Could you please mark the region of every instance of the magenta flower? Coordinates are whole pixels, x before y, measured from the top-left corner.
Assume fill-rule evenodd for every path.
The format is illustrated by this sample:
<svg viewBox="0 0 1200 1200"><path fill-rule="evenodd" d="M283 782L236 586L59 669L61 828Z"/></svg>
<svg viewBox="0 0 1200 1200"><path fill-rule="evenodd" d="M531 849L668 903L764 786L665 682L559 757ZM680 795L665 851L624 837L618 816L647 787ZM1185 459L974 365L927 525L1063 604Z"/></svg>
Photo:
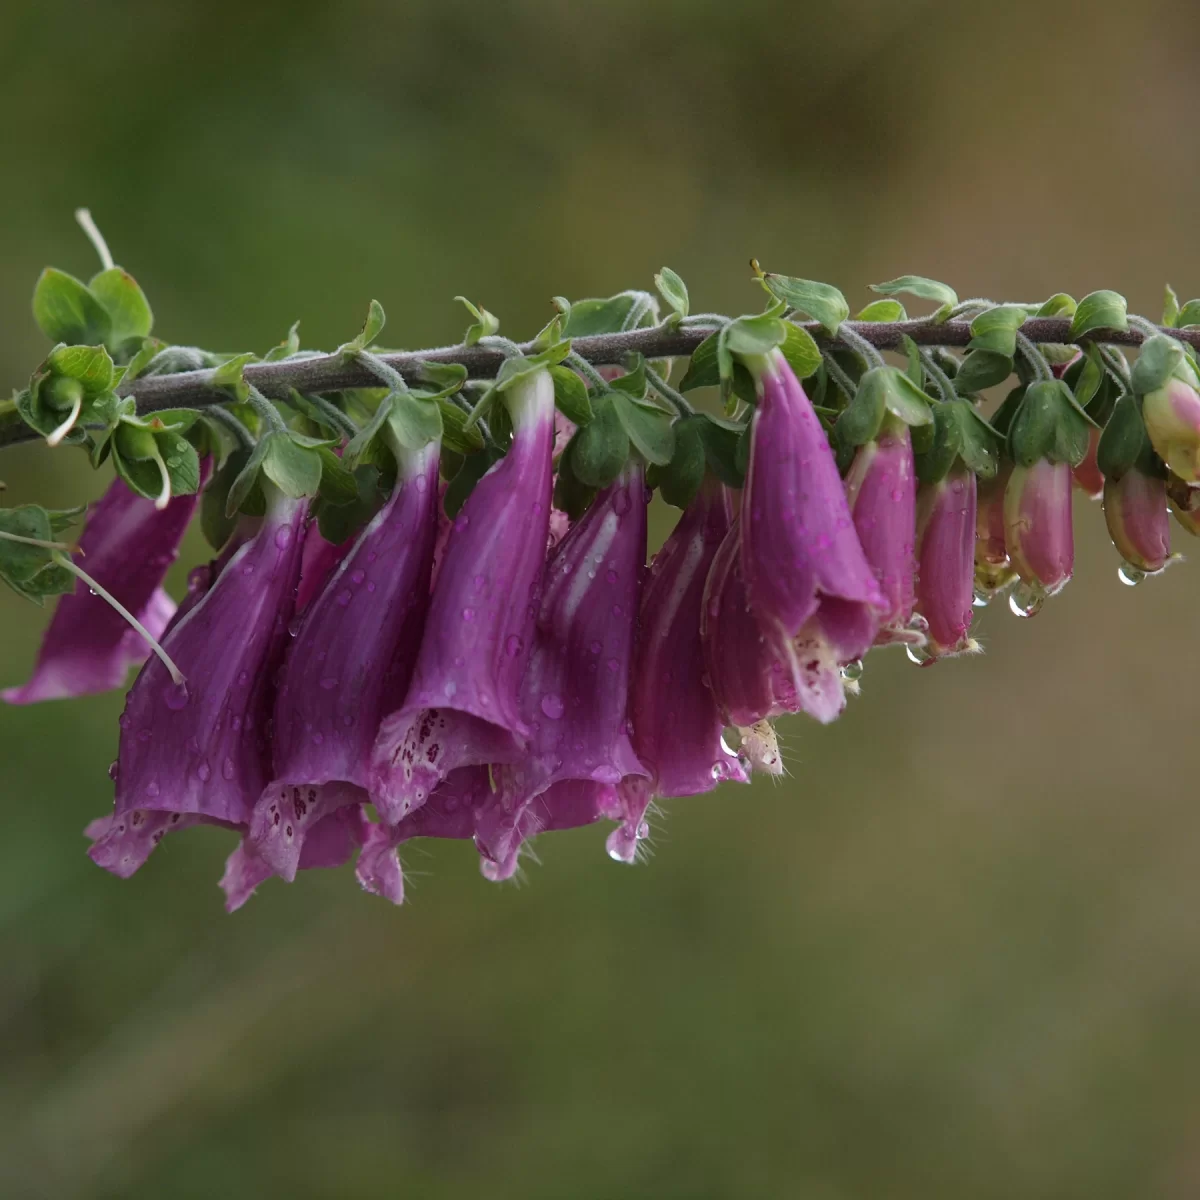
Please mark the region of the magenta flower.
<svg viewBox="0 0 1200 1200"><path fill-rule="evenodd" d="M272 489L267 514L257 535L238 550L202 600L165 635L163 646L187 679L183 686L174 685L158 657L147 662L130 691L122 718L116 781L116 824L89 852L103 866L111 856L109 841L134 830L133 813L174 814L243 827L249 820L251 809L269 778L268 728L273 697L273 678L282 660L298 577L306 502L288 499ZM143 832L154 821L137 824Z"/></svg>
<svg viewBox="0 0 1200 1200"><path fill-rule="evenodd" d="M482 853L498 865L514 857L514 838L519 846L524 814L536 796L557 783L573 779L614 785L628 774L647 774L631 746L627 728L627 705L636 618L646 554L646 495L641 466L631 461L614 483L604 490L556 548L545 568L542 602L529 663L521 689L521 721L532 730L527 751L518 763L497 768L496 792L477 814L476 841Z"/></svg>
<svg viewBox="0 0 1200 1200"><path fill-rule="evenodd" d="M860 657L871 645L888 604L864 555L827 437L800 384L779 350L768 355L758 381L759 401L753 417L750 458L741 513L743 571L751 604L763 628L775 626L792 639L816 616L822 634L843 663Z"/></svg>
<svg viewBox="0 0 1200 1200"><path fill-rule="evenodd" d="M846 494L860 546L885 600L876 644L914 640L908 627L914 607L915 472L909 427L891 416L886 418L876 438L859 447L845 481Z"/></svg>
<svg viewBox="0 0 1200 1200"><path fill-rule="evenodd" d="M1070 463L1052 461L1042 458L1029 467L1015 465L1005 490L1004 507L1005 541L1011 563L1023 582L1046 596L1054 595L1066 585L1072 575L1074 556L1072 521L1072 479Z"/></svg>
<svg viewBox="0 0 1200 1200"><path fill-rule="evenodd" d="M928 623L927 652L935 658L961 653L976 648L968 635L973 611L974 557L976 515L976 476L959 461L945 478L935 483L922 485L917 498L918 545L917 610Z"/></svg>
<svg viewBox="0 0 1200 1200"><path fill-rule="evenodd" d="M381 719L401 705L410 682L429 603L429 582L437 524L439 443L431 443L419 452L400 451L396 485L387 503L366 526L310 606L287 652L274 705L273 734L274 775L255 806L250 832L256 853L289 882L301 864L306 833L343 805L357 805L366 799L371 754Z"/></svg>
<svg viewBox="0 0 1200 1200"><path fill-rule="evenodd" d="M393 825L421 804L452 768L482 763L510 763L522 756L531 730L521 718L518 691L529 657L547 541L552 479L551 453L554 435L554 388L549 373L541 369L503 394L509 405L515 434L509 451L476 486L455 520L440 568L412 682L403 705L382 722L371 760L371 795L384 820Z"/></svg>
<svg viewBox="0 0 1200 1200"><path fill-rule="evenodd" d="M646 836L644 816L648 806L656 796L683 796L706 792L725 780L747 781L746 769L722 741L723 717L705 677L705 660L700 627L706 580L714 558L732 523L729 491L711 479L706 480L655 558L642 597L630 695L633 751L651 772L651 779L628 778L619 785L621 826L609 839L610 855L631 862L639 841Z"/></svg>
<svg viewBox="0 0 1200 1200"><path fill-rule="evenodd" d="M367 820L360 804L329 812L309 829L298 858L299 870L338 867L348 862L365 842L372 827ZM226 911L235 912L251 897L258 886L277 872L255 849L246 835L229 857L220 884L226 895Z"/></svg>
<svg viewBox="0 0 1200 1200"><path fill-rule="evenodd" d="M153 637L160 638L176 607L161 585L194 512L198 497L194 495L174 496L164 509L156 509L155 502L136 495L118 478L90 510L79 545L84 565L91 576L137 617ZM96 693L124 686L130 666L144 662L150 652L145 640L106 602L79 580L73 593L62 596L44 637L32 678L26 684L0 692L6 702L17 704Z"/></svg>
<svg viewBox="0 0 1200 1200"><path fill-rule="evenodd" d="M1156 573L1165 567L1170 557L1169 519L1165 479L1144 472L1135 466L1127 471L1117 480L1109 479L1104 484L1103 504L1105 519L1112 541L1126 562L1141 573Z"/></svg>
<svg viewBox="0 0 1200 1200"><path fill-rule="evenodd" d="M814 616L794 638L786 638L777 627L762 627L749 604L741 568L741 530L735 522L722 542L709 571L702 606L701 634L708 677L722 715L742 733L743 745L752 747L767 734L764 730L751 737L750 728L785 713L804 711L824 724L838 717L845 705L844 687L838 659ZM749 756L762 762L772 757L767 751Z"/></svg>

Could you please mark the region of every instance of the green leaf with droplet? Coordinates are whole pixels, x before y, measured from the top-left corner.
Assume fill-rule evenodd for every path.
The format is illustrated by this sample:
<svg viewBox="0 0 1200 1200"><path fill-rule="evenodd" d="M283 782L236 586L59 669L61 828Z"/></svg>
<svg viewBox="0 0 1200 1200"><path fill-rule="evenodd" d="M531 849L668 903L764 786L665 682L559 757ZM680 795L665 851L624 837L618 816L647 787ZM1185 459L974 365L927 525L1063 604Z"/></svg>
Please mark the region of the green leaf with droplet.
<svg viewBox="0 0 1200 1200"><path fill-rule="evenodd" d="M630 441L648 462L664 465L670 461L674 451L674 435L671 415L654 406L642 403L616 390L610 393L615 411Z"/></svg>

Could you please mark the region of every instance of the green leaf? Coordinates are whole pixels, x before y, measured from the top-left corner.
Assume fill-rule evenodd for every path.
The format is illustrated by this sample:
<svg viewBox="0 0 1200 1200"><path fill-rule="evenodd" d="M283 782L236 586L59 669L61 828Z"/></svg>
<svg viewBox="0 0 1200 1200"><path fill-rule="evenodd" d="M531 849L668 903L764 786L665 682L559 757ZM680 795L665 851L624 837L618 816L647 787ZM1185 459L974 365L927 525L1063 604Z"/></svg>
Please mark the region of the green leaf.
<svg viewBox="0 0 1200 1200"><path fill-rule="evenodd" d="M1179 312L1174 325L1178 328L1186 328L1200 324L1200 300L1189 300Z"/></svg>
<svg viewBox="0 0 1200 1200"><path fill-rule="evenodd" d="M1010 452L1017 465L1030 466L1043 457L1054 462L1067 462L1074 466L1082 460L1088 449L1090 421L1076 404L1069 388L1060 380L1038 381L1029 385L1008 431Z"/></svg>
<svg viewBox="0 0 1200 1200"><path fill-rule="evenodd" d="M463 455L471 455L484 448L484 439L477 426L467 427L467 414L455 404L443 399L438 401L441 411L443 432L442 437L444 450Z"/></svg>
<svg viewBox="0 0 1200 1200"><path fill-rule="evenodd" d="M916 455L916 471L918 479L924 483L935 483L945 478L960 456L963 446L962 424L956 411L958 402L938 404L933 411L934 422L928 446Z"/></svg>
<svg viewBox="0 0 1200 1200"><path fill-rule="evenodd" d="M1001 383L1012 374L1014 366L1012 357L1004 354L978 348L969 352L963 359L955 379L956 390L963 394L977 392Z"/></svg>
<svg viewBox="0 0 1200 1200"><path fill-rule="evenodd" d="M1076 301L1069 295L1065 293L1056 293L1040 306L1035 313L1036 317L1050 318L1068 316L1073 317L1077 309Z"/></svg>
<svg viewBox="0 0 1200 1200"><path fill-rule="evenodd" d="M678 316L682 318L689 314L689 297L687 288L681 277L670 268L664 266L661 271L654 276L656 288Z"/></svg>
<svg viewBox="0 0 1200 1200"><path fill-rule="evenodd" d="M986 422L970 402L961 400L953 402L954 416L958 424L960 435L960 456L967 467L980 477L986 479L994 477L998 470L1002 451L1003 440L996 430Z"/></svg>
<svg viewBox="0 0 1200 1200"><path fill-rule="evenodd" d="M1075 339L1084 334L1099 329L1128 330L1126 299L1115 291L1099 290L1086 295L1079 302L1070 327L1070 338Z"/></svg>
<svg viewBox="0 0 1200 1200"><path fill-rule="evenodd" d="M260 444L265 446L262 462L262 469L265 475L289 497L296 498L316 495L319 489L322 471L321 456L316 450L300 446L289 432L271 432L265 436Z"/></svg>
<svg viewBox="0 0 1200 1200"><path fill-rule="evenodd" d="M150 337L143 339L142 345L135 353L123 370L120 380L114 382L114 386L119 382L128 384L140 377L143 371L148 367L150 363L165 347L165 343L155 338Z"/></svg>
<svg viewBox="0 0 1200 1200"><path fill-rule="evenodd" d="M451 518L455 517L473 490L475 485L502 456L497 450L489 447L481 453L472 455L466 458L461 468L451 481L443 497L443 505L446 515Z"/></svg>
<svg viewBox="0 0 1200 1200"><path fill-rule="evenodd" d="M683 392L706 386L718 386L721 381L718 356L719 344L719 333L714 333L704 340L692 354L687 370L678 387ZM742 363L733 363L732 392L749 405L756 402L756 390L753 379Z"/></svg>
<svg viewBox="0 0 1200 1200"><path fill-rule="evenodd" d="M770 294L793 309L819 322L831 336L835 336L841 323L849 314L849 306L840 290L833 286L825 283L778 274L766 273L761 276L762 285Z"/></svg>
<svg viewBox="0 0 1200 1200"><path fill-rule="evenodd" d="M659 408L641 403L619 392L611 393L614 409L630 441L648 462L663 465L670 462L674 449L674 435L671 416Z"/></svg>
<svg viewBox="0 0 1200 1200"><path fill-rule="evenodd" d="M463 343L467 346L475 345L482 337L495 335L499 328L499 319L482 307L478 307L466 298L460 295L454 299L465 306L475 320L468 328L464 336Z"/></svg>
<svg viewBox="0 0 1200 1200"><path fill-rule="evenodd" d="M164 433L157 437L170 481L172 495L191 495L198 491L200 484L200 464L198 452L186 438L174 433Z"/></svg>
<svg viewBox="0 0 1200 1200"><path fill-rule="evenodd" d="M112 329L112 322L106 309L79 279L53 268L46 268L38 279L33 298L33 311L36 322L50 340L56 342L93 345L108 342Z"/></svg>
<svg viewBox="0 0 1200 1200"><path fill-rule="evenodd" d="M803 380L812 377L820 367L822 361L820 351L816 343L808 331L788 321L785 327L785 338L780 350L798 378Z"/></svg>
<svg viewBox="0 0 1200 1200"><path fill-rule="evenodd" d="M237 522L236 506L233 512L227 511L226 506L233 484L245 468L251 457L251 450L247 447L239 446L230 452L224 463L214 474L202 495L200 505L200 521L202 534L214 550L220 550L228 540Z"/></svg>
<svg viewBox="0 0 1200 1200"><path fill-rule="evenodd" d="M250 501L252 492L261 492L258 486L258 474L267 450L266 438L258 441L246 459L241 469L230 484L226 500L225 512L227 516L234 517L238 511L249 512L248 501Z"/></svg>
<svg viewBox="0 0 1200 1200"><path fill-rule="evenodd" d="M854 319L858 321L885 323L902 321L907 319L907 314L903 305L895 299L881 299L870 303L859 312Z"/></svg>
<svg viewBox="0 0 1200 1200"><path fill-rule="evenodd" d="M557 365L549 368L554 384L556 405L561 414L577 426L587 425L593 418L593 411L589 400L587 388L582 379L571 369Z"/></svg>
<svg viewBox="0 0 1200 1200"><path fill-rule="evenodd" d="M153 324L152 312L144 294L134 278L120 267L112 267L94 276L89 284L89 290L107 312L110 320L110 332L105 341L114 353L134 352L142 339L150 334Z"/></svg>
<svg viewBox="0 0 1200 1200"><path fill-rule="evenodd" d="M0 539L0 575L11 585L21 586L27 583L40 571L51 563L50 551L46 548ZM45 541L56 541L47 511L38 505L25 505L15 508L0 508L0 532Z"/></svg>
<svg viewBox="0 0 1200 1200"><path fill-rule="evenodd" d="M278 344L268 351L263 360L268 362L279 361L290 357L298 352L300 348L299 329L301 321L298 320L292 324L284 341Z"/></svg>
<svg viewBox="0 0 1200 1200"><path fill-rule="evenodd" d="M1176 326L1180 313L1180 308L1178 297L1169 282L1164 288L1163 314L1161 323L1165 326L1172 327Z"/></svg>
<svg viewBox="0 0 1200 1200"><path fill-rule="evenodd" d="M899 294L907 294L935 302L939 307L931 317L936 321L945 320L951 310L958 302L957 293L947 285L924 277L912 275L905 275L883 283L870 285L872 291L885 296L893 296Z"/></svg>
<svg viewBox="0 0 1200 1200"><path fill-rule="evenodd" d="M858 446L872 440L878 433L886 412L887 376L891 368L878 367L867 371L862 377L853 398L837 419L835 429L836 438L845 446Z"/></svg>
<svg viewBox="0 0 1200 1200"><path fill-rule="evenodd" d="M901 339L906 358L906 364L905 373L913 384L920 388L924 386L924 366L921 359L919 347L910 336L904 334Z"/></svg>
<svg viewBox="0 0 1200 1200"><path fill-rule="evenodd" d="M252 351L232 356L214 368L212 382L214 388L226 389L233 393L239 401L245 402L250 390L244 380L243 373L245 366L259 360Z"/></svg>
<svg viewBox="0 0 1200 1200"><path fill-rule="evenodd" d="M1073 392L1077 404L1082 408L1086 409L1098 392L1106 375L1098 347L1093 343L1089 343L1085 348L1082 365L1076 377Z"/></svg>
<svg viewBox="0 0 1200 1200"><path fill-rule="evenodd" d="M419 377L424 382L431 384L438 389L438 399L459 392L468 377L467 368L462 364L421 361L418 366Z"/></svg>
<svg viewBox="0 0 1200 1200"><path fill-rule="evenodd" d="M331 544L340 545L353 536L377 513L384 498L380 493L381 472L375 465L366 464L356 467L352 476L357 495L351 502L336 504L327 499L325 491L326 483L323 471L321 493L311 508L316 513L320 535Z"/></svg>
<svg viewBox="0 0 1200 1200"><path fill-rule="evenodd" d="M419 398L412 393L394 395L388 420L391 431L401 445L411 450L418 450L434 441L440 440L443 430L440 408L435 400Z"/></svg>
<svg viewBox="0 0 1200 1200"><path fill-rule="evenodd" d="M359 499L358 483L354 474L330 447L321 447L316 450L321 462L321 471L319 494L323 501L336 506L353 504Z"/></svg>
<svg viewBox="0 0 1200 1200"><path fill-rule="evenodd" d="M705 451L707 465L723 484L740 489L744 484L746 463L742 454L744 433L748 426L741 426L706 413L704 423L700 428Z"/></svg>
<svg viewBox="0 0 1200 1200"><path fill-rule="evenodd" d="M382 305L373 298L369 304L368 314L360 332L353 340L339 347L339 352L345 360L351 359L358 353L368 348L375 342L385 326L386 318Z"/></svg>
<svg viewBox="0 0 1200 1200"><path fill-rule="evenodd" d="M628 366L625 374L613 379L609 384L609 389L620 391L639 400L645 397L647 388L644 357L639 353L635 353L627 357Z"/></svg>
<svg viewBox="0 0 1200 1200"><path fill-rule="evenodd" d="M85 394L98 395L110 390L113 385L114 367L108 352L101 346L81 346L56 346L47 358L47 363L53 374L78 381L83 385Z"/></svg>
<svg viewBox="0 0 1200 1200"><path fill-rule="evenodd" d="M586 299L570 304L567 312L562 334L567 339L618 332L622 331L637 301L637 297L629 294L622 294L606 299Z"/></svg>
<svg viewBox="0 0 1200 1200"><path fill-rule="evenodd" d="M379 403L369 419L350 440L343 450L342 460L351 471L368 452L371 443L380 433L387 422L397 393L389 393Z"/></svg>
<svg viewBox="0 0 1200 1200"><path fill-rule="evenodd" d="M1157 334L1150 337L1143 343L1131 373L1132 386L1136 394L1145 395L1158 390L1183 367L1185 356L1183 346L1174 338L1166 334Z"/></svg>
<svg viewBox="0 0 1200 1200"><path fill-rule="evenodd" d="M893 367L885 367L885 381L884 400L887 410L910 427L926 425L933 423L933 418L929 397L905 372Z"/></svg>
<svg viewBox="0 0 1200 1200"><path fill-rule="evenodd" d="M1026 309L1013 305L1003 305L985 311L974 318L971 324L972 338L967 348L983 350L1013 358L1016 348L1016 334L1027 318Z"/></svg>

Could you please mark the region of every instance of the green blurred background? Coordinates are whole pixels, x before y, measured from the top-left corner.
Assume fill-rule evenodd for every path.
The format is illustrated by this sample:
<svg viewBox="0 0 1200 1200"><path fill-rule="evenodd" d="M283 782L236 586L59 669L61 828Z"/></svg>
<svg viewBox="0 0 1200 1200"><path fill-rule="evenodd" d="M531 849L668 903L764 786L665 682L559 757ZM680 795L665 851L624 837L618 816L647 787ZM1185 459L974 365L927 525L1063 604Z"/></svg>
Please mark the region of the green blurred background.
<svg viewBox="0 0 1200 1200"><path fill-rule="evenodd" d="M487 885L463 844L409 849L410 900L401 911L358 892L348 869L270 885L231 919L215 886L230 837L207 830L168 840L133 881L117 882L85 859L82 826L109 806L119 696L0 713L0 1196L7 1197L851 1197L1191 1197L1200 1193L1200 817L1195 692L1200 564L1185 564L1135 590L1120 587L1098 507L1078 504L1078 580L1032 622L990 609L976 621L988 655L919 672L894 651L870 658L862 695L834 728L784 721L791 778L670 804L649 864L628 870L607 861L599 828L545 838L522 887ZM459 291L497 311L513 335L540 327L554 293L578 297L645 285L664 262L682 272L699 307L739 311L762 303L746 262L837 283L860 305L868 282L915 271L1006 300L1114 286L1153 316L1168 277L1186 298L1200 292L1200 164L1189 120L1200 95L1193 2L1031 4L661 2L121 3L10 0L0 7L0 365L4 386L21 384L45 350L28 310L33 279L47 262L86 275L95 262L70 213L86 203L153 302L162 336L228 350L267 349L300 317L306 345L333 346L355 332L372 295L387 307L389 341L417 347L460 337ZM76 502L103 490L76 451L5 451L8 501ZM0 683L26 677L46 615L0 594Z"/></svg>

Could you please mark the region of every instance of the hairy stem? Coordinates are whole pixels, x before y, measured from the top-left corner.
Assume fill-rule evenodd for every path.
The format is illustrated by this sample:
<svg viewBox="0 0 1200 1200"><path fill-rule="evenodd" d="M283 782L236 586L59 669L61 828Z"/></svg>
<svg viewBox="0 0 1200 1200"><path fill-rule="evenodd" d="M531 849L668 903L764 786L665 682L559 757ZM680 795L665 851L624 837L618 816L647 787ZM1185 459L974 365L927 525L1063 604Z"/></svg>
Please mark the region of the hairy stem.
<svg viewBox="0 0 1200 1200"><path fill-rule="evenodd" d="M267 396L285 400L291 387L308 394L379 385L377 375L361 362L346 362L340 354L334 354L249 364L243 370L245 381ZM649 359L690 355L713 329L686 325L673 328L663 325L573 339L573 350L592 365L617 364L630 352L639 352ZM135 396L140 414L178 407L198 407L229 402L229 392L213 386L213 370L195 370L176 374L140 377L119 389L121 394ZM937 324L925 319L894 322L844 322L844 326L880 350L899 350L904 335L925 346L966 346L972 336L969 322L953 321ZM458 345L378 356L380 360L410 382L418 382L421 363L459 363L478 379L494 376L507 356L501 349L486 345ZM1083 344L1092 341L1112 345L1139 346L1148 334L1135 326L1123 331L1105 330L1072 338L1068 318L1030 318L1020 330L1032 343ZM0 447L28 440L38 436L11 416L0 429ZM1200 349L1200 328L1177 329L1164 328L1157 330ZM832 341L817 322L802 325L820 344L829 345ZM521 353L536 353L538 348L531 342L520 345Z"/></svg>

